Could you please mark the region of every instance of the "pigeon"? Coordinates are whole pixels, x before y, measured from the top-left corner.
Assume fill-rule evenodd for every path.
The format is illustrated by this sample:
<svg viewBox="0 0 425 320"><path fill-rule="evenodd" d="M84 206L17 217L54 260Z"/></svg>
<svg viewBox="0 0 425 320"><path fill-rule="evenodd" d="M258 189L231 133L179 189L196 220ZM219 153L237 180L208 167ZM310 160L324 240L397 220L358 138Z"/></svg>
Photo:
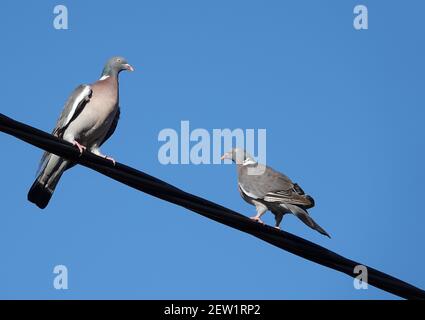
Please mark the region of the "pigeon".
<svg viewBox="0 0 425 320"><path fill-rule="evenodd" d="M261 218L264 213L269 210L275 215L275 228L280 229L279 226L285 214L292 213L309 227L330 238L329 234L312 219L307 211L315 205L314 199L310 196L305 194L301 187L297 183L293 183L286 175L276 171L269 167L258 163L244 150L239 148L235 148L223 155L221 159L228 159L237 164L238 182L238 189L243 199L247 202L255 206L257 214L251 219L260 223L264 224Z"/></svg>
<svg viewBox="0 0 425 320"><path fill-rule="evenodd" d="M113 57L107 61L99 80L89 85L85 84L78 86L72 93L66 102L63 110L52 133L55 136L71 143L78 148L80 154L87 150L99 156L109 160L115 165L115 160L102 154L100 148L105 141L111 137L117 126L120 114L119 101L119 90L118 75L122 70L135 71L124 57ZM61 177L64 172L75 165L73 162L50 153L45 152L42 157L36 179L28 193L28 200L42 209L46 208Z"/></svg>

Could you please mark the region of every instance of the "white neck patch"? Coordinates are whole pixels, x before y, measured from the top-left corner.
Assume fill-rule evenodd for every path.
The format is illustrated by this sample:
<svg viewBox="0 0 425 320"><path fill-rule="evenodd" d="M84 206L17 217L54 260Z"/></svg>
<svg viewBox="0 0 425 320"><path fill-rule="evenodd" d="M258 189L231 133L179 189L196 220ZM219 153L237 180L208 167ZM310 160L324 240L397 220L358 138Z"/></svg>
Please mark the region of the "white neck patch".
<svg viewBox="0 0 425 320"><path fill-rule="evenodd" d="M242 164L244 166L249 165L256 164L256 161L252 160L254 159L247 158L249 159L245 159Z"/></svg>
<svg viewBox="0 0 425 320"><path fill-rule="evenodd" d="M109 75L103 75L99 80L101 81L106 79L110 77Z"/></svg>

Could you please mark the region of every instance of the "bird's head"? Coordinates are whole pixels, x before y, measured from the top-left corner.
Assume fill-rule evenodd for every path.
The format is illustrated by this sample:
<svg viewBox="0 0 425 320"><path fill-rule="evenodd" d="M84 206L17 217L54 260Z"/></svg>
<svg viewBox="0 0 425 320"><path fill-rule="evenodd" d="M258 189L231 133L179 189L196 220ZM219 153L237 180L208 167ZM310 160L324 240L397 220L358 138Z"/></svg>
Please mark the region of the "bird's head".
<svg viewBox="0 0 425 320"><path fill-rule="evenodd" d="M124 57L120 57L118 56L112 58L108 60L103 70L102 75L103 76L117 76L121 71L125 70L130 71L134 71L134 69L127 61Z"/></svg>
<svg viewBox="0 0 425 320"><path fill-rule="evenodd" d="M224 154L221 158L221 160L229 159L230 160L237 164L244 164L248 159L251 162L255 163L255 162L251 155L244 150L244 149L239 148L235 148L225 153Z"/></svg>

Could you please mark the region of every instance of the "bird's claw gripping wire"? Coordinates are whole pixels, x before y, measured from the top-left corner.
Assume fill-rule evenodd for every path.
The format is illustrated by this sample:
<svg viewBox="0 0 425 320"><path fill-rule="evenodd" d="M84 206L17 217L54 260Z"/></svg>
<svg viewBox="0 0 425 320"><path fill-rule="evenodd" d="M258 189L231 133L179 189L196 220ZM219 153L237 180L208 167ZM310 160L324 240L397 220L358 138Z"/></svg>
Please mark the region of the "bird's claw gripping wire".
<svg viewBox="0 0 425 320"><path fill-rule="evenodd" d="M84 152L87 148L75 140L73 141L73 145L77 147L79 149L80 155L80 157L83 153L83 150Z"/></svg>
<svg viewBox="0 0 425 320"><path fill-rule="evenodd" d="M112 162L115 167L116 163L115 159L111 158L113 157L106 156L104 157L107 161L108 160Z"/></svg>

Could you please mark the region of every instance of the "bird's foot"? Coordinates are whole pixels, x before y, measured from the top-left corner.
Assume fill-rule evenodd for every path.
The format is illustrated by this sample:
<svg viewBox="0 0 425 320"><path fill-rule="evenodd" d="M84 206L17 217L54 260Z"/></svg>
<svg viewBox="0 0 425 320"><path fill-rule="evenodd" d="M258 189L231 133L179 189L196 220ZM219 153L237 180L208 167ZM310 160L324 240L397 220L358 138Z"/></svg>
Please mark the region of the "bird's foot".
<svg viewBox="0 0 425 320"><path fill-rule="evenodd" d="M275 229L280 230L281 230L280 226L274 226Z"/></svg>
<svg viewBox="0 0 425 320"><path fill-rule="evenodd" d="M116 163L115 159L113 159L113 158L108 156L104 156L105 159L111 161L115 167Z"/></svg>
<svg viewBox="0 0 425 320"><path fill-rule="evenodd" d="M250 217L250 219L264 225L265 224L259 217L255 216L254 217Z"/></svg>
<svg viewBox="0 0 425 320"><path fill-rule="evenodd" d="M80 155L87 149L86 147L82 145L78 142L75 139L73 142L73 145L77 147L79 149Z"/></svg>

